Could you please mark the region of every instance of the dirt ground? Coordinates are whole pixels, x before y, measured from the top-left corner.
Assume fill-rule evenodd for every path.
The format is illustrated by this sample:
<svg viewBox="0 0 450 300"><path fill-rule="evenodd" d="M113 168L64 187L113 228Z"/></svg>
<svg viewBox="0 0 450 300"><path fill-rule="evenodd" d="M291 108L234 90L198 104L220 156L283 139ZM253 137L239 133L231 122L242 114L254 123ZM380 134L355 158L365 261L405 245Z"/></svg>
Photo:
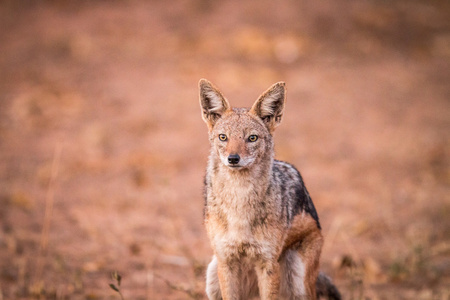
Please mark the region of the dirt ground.
<svg viewBox="0 0 450 300"><path fill-rule="evenodd" d="M186 0L174 1L49 1L7 1L0 2L0 299L120 299L120 294L109 287L113 270L123 276L119 289L125 299L204 299L204 272L212 253L203 225L202 183L209 149L206 125L201 121L197 85L202 76L214 82L235 106L250 106L260 93L276 81L286 81L289 97L283 123L275 132L276 156L299 167L318 211L325 238L321 268L333 278L346 299L450 299L450 3L444 0L419 1L415 0L231 1Z"/></svg>

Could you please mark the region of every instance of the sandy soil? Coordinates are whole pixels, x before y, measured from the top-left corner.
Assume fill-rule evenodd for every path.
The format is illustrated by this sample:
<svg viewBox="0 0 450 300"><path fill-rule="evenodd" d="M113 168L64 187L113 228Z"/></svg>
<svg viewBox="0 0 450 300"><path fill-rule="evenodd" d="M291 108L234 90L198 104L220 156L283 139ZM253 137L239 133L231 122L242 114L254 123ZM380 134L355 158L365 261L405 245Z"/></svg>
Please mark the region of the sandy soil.
<svg viewBox="0 0 450 300"><path fill-rule="evenodd" d="M235 106L250 106L260 93L276 81L286 81L289 98L284 121L275 134L277 158L293 163L300 169L319 213L326 240L322 257L322 269L332 276L347 299L450 299L450 4L446 1L289 1L172 1L42 1L38 3L12 0L0 3L0 299L120 299L120 295L109 287L113 270L123 276L120 290L125 299L204 299L204 270L212 254L202 223L202 180L209 148L206 129L199 112L197 82L202 76L216 83Z"/></svg>

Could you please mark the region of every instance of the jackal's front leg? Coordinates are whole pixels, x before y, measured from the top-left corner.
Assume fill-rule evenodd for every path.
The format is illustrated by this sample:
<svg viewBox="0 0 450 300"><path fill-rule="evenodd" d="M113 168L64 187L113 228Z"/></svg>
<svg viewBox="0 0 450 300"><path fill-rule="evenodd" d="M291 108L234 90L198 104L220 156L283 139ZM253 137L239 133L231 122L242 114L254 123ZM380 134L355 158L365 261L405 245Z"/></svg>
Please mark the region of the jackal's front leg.
<svg viewBox="0 0 450 300"><path fill-rule="evenodd" d="M270 263L266 263L255 268L257 273L259 290L260 296L262 300L278 299L279 295L280 287L280 267L279 262L275 261Z"/></svg>
<svg viewBox="0 0 450 300"><path fill-rule="evenodd" d="M218 260L217 268L220 287L222 298L224 300L241 300L241 290L240 277L239 266L238 262L234 261L228 261L222 262Z"/></svg>

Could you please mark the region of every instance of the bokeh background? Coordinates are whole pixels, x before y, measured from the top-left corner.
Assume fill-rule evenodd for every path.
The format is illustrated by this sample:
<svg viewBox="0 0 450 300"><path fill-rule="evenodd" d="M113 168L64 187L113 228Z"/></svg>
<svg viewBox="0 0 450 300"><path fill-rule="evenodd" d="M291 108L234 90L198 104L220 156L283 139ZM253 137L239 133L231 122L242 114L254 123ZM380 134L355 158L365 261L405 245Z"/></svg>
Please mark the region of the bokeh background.
<svg viewBox="0 0 450 300"><path fill-rule="evenodd" d="M0 299L121 299L109 285L118 283L109 275L115 270L123 277L120 290L125 299L204 299L204 270L212 254L202 222L203 216L202 184L209 148L206 126L200 118L197 84L202 76L215 83L235 106L250 106L260 93L277 81L287 82L288 100L284 121L275 133L276 157L294 163L301 171L319 213L326 241L322 256L322 269L332 276L346 299L450 299L450 2L443 0L352 1L344 0L219 1L201 0L154 1L121 0L109 1L4 1L0 2Z"/></svg>

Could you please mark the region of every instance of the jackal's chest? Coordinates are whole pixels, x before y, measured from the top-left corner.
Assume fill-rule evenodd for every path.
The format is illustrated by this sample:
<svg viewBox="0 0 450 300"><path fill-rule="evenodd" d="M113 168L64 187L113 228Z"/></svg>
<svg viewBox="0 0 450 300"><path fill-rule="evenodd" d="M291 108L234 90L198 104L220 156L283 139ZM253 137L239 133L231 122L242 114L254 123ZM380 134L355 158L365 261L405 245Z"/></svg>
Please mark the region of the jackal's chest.
<svg viewBox="0 0 450 300"><path fill-rule="evenodd" d="M279 250L277 247L280 236L278 228L273 226L274 222L271 222L271 215L261 205L247 201L239 204L235 203L231 205L211 205L208 209L206 225L211 242L217 255L229 258L238 257L258 258L271 257L275 255Z"/></svg>
<svg viewBox="0 0 450 300"><path fill-rule="evenodd" d="M247 220L233 216L228 217L226 227L221 221L217 222L217 220L214 216L210 216L207 222L207 226L211 242L216 253L219 257L223 257L229 259L246 257L251 258L268 257L272 256L273 251L273 242L271 242L270 235L266 231L261 228L256 228Z"/></svg>

